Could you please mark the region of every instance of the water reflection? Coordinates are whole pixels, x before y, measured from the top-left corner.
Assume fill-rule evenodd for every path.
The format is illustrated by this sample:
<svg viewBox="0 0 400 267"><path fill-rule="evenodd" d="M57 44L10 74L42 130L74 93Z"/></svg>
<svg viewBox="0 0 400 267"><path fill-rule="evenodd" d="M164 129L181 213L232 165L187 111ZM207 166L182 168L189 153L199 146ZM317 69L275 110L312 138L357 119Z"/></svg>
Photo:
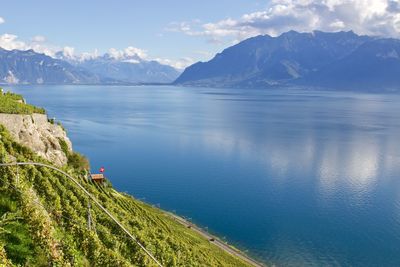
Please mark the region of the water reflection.
<svg viewBox="0 0 400 267"><path fill-rule="evenodd" d="M387 97L372 95L348 95L344 98L323 94L324 101L320 104L310 103L301 98L296 102L297 95L285 102L284 100L261 107L249 101L233 108L230 100L218 106L220 118L224 126L216 125L203 130L202 138L206 153L223 155L221 157L240 157L240 162L258 163L264 169L263 182L267 188L273 188L268 193L274 195L275 199L264 196L271 203L276 203L289 210L276 214L270 208L264 216L287 216L291 206L304 211L292 217L294 221L306 220L308 224L320 222L337 235L344 235L351 229L347 235L361 244L374 250L386 243L396 246L400 245L399 216L399 180L397 175L400 171L400 124L400 107L394 99L400 100L398 96ZM292 232L284 227L285 221L276 219L285 235L278 237L276 233L270 233L277 241L265 241L265 245L268 249L275 248L279 252L260 254L283 265L338 264L354 264L354 259L347 261L345 249L346 245L351 243L343 236L341 241L335 240L321 252L319 236L329 235L323 230L314 229L315 237L299 225L293 228L298 231ZM393 255L394 247L388 246L381 255ZM382 222L375 217L393 216L393 220ZM386 265L382 259L378 257L375 262ZM394 257L392 263L400 262L399 258ZM367 220L362 225L357 226L361 220ZM255 112L259 116L255 121L254 117ZM296 240L296 234L302 235ZM369 264L372 259L365 259ZM370 231L377 232L370 235ZM363 262L359 259L355 262Z"/></svg>
<svg viewBox="0 0 400 267"><path fill-rule="evenodd" d="M232 105L221 105L217 107L218 112L213 111L213 116L221 116L230 127L222 128L205 129L202 135L203 142L209 153L220 153L226 156L238 155L244 160L252 161L257 160L263 163L271 179L282 182L292 174L301 172L315 178L320 197L328 199L339 190L346 190L351 195L350 199L359 203L377 184L377 179L382 176L382 172L393 173L399 166L400 141L397 137L399 132L399 126L390 124L393 118L387 118L387 123L382 115L387 114L387 109L392 111L393 103L388 103L387 98L377 95L349 95L342 99L336 98L332 101L343 101L340 105L329 101L320 108L324 111L318 114L305 112L300 113L302 124L298 128L299 113L295 113L300 105L304 109L304 99L299 98L297 102L291 97L287 103L280 101L279 108L284 110L285 119L270 116L277 115L273 111L278 106L273 103L266 109L265 116L254 121L254 117L248 116L242 111L249 111L249 106L242 107L241 111L237 112L237 107L232 111ZM254 137L254 127L258 133L260 121L267 122L262 136ZM280 123L280 128L273 127L277 119ZM250 110L255 104L250 102ZM232 112L237 116L232 120ZM322 95L328 98L333 96L327 95ZM231 97L225 101L233 101ZM255 124L247 124L253 120Z"/></svg>

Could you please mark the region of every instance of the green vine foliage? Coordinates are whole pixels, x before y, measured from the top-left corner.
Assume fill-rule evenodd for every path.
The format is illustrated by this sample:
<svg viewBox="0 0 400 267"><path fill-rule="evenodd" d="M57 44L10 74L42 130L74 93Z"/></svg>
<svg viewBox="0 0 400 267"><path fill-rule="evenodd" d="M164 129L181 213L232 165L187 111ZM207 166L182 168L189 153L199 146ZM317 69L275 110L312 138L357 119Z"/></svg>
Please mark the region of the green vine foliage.
<svg viewBox="0 0 400 267"><path fill-rule="evenodd" d="M21 114L30 115L34 113L45 114L45 110L42 108L37 107L25 103L23 97L20 95L9 92L5 93L0 93L0 113L17 114ZM0 90L2 90L1 87Z"/></svg>
<svg viewBox="0 0 400 267"><path fill-rule="evenodd" d="M16 179L16 166L0 168L0 266L155 266L149 257L108 217L92 203L91 207L92 227L90 230L87 223L89 199L69 180L55 171L42 167L18 166L19 180ZM192 230L178 223L166 213L137 200L126 194L118 192L109 184L105 186L90 182L81 170L88 167L79 158L71 160L63 170L74 175L84 187L122 223L164 266L247 266L244 262L224 252ZM49 163L37 156L29 149L15 142L5 128L0 125L0 160L6 162L11 159Z"/></svg>

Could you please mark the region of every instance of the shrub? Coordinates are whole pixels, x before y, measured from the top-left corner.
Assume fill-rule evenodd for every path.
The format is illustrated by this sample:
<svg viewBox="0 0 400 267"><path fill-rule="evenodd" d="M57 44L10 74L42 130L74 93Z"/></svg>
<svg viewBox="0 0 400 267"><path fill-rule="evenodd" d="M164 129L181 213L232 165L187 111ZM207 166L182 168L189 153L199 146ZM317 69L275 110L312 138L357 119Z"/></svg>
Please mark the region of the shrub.
<svg viewBox="0 0 400 267"><path fill-rule="evenodd" d="M68 157L68 156L70 152L67 144L64 139L60 138L59 137L59 142L61 149L67 157Z"/></svg>
<svg viewBox="0 0 400 267"><path fill-rule="evenodd" d="M71 167L80 171L84 171L89 170L90 166L89 162L87 158L81 154L77 152L67 153L68 161L68 165Z"/></svg>

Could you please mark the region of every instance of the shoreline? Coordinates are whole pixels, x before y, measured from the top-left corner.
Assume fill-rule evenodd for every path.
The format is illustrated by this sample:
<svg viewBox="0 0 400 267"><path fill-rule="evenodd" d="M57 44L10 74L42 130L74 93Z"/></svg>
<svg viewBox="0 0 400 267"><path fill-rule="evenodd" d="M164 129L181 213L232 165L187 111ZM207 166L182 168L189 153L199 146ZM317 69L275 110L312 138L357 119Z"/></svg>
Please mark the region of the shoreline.
<svg viewBox="0 0 400 267"><path fill-rule="evenodd" d="M168 216L174 220L187 228L191 229L205 238L211 243L226 252L234 256L239 258L249 264L256 267L265 267L266 265L257 261L244 253L244 252L236 248L231 246L216 236L207 232L200 227L193 223L187 220L182 217L169 211L163 210L164 214Z"/></svg>

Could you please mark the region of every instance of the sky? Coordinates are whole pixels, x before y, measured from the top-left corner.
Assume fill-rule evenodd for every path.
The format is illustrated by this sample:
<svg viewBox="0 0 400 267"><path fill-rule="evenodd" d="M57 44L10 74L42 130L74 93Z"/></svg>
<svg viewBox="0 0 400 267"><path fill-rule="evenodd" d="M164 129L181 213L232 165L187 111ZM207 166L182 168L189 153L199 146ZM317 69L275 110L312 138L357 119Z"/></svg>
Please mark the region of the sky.
<svg viewBox="0 0 400 267"><path fill-rule="evenodd" d="M225 48L253 36L264 34L275 36L289 30L308 32L315 30L331 31L350 30L360 34L400 38L400 0L319 0L315 1L305 0L204 0L200 1L168 0L64 0L37 0L33 1L19 0L0 0L0 47L7 49L32 49L52 56L58 51L62 51L66 57L84 59L108 53L118 57L135 54L147 60L155 60L181 69L197 61L206 61Z"/></svg>

